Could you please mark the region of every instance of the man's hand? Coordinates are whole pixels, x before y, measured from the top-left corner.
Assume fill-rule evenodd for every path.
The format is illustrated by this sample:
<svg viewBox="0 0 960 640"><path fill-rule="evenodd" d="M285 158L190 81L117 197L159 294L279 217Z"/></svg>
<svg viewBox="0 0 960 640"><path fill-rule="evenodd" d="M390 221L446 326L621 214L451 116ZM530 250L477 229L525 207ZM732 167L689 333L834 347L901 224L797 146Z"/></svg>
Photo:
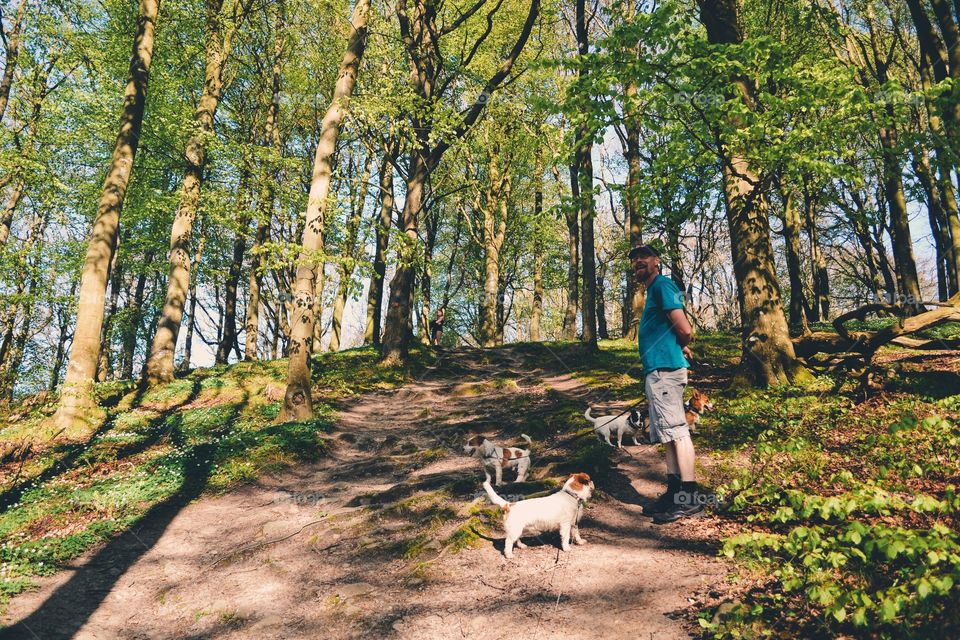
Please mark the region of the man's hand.
<svg viewBox="0 0 960 640"><path fill-rule="evenodd" d="M689 346L685 346L682 348L682 352L685 357L688 361L692 361L693 359L692 351Z"/></svg>

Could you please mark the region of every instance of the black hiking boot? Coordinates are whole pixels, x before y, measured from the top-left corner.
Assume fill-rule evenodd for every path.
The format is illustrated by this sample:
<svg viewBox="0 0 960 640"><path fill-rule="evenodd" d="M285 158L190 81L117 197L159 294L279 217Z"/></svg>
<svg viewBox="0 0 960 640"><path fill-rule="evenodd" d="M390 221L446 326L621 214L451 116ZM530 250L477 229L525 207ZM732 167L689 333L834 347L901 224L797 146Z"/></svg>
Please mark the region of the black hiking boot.
<svg viewBox="0 0 960 640"><path fill-rule="evenodd" d="M680 491L682 484L679 474L667 474L667 490L662 494L652 503L643 508L643 515L651 516L663 513L667 511L675 505L674 496Z"/></svg>
<svg viewBox="0 0 960 640"><path fill-rule="evenodd" d="M680 490L673 496L674 504L666 510L655 515L652 521L656 524L664 524L674 522L682 518L694 516L704 511L704 496L698 490L697 482L682 482Z"/></svg>

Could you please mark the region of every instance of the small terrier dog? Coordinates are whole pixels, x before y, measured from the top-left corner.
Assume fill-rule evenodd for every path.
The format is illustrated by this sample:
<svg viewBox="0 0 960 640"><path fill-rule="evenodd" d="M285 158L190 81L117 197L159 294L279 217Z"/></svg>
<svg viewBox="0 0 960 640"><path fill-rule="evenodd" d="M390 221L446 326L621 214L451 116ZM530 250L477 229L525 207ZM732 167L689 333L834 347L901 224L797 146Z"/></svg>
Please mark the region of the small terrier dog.
<svg viewBox="0 0 960 640"><path fill-rule="evenodd" d="M688 426L692 433L696 433L696 429L701 420L700 418L701 414L707 411L712 411L714 407L713 403L706 394L698 390L694 390L690 399L685 406L685 415Z"/></svg>
<svg viewBox="0 0 960 640"><path fill-rule="evenodd" d="M495 484L499 487L502 483L503 468L514 468L517 472L516 482L524 482L531 463L530 450L517 447L503 447L494 445L491 441L481 435L476 435L468 438L464 447L464 452L468 455L480 458L487 483L491 480L491 471L495 478ZM532 444L531 438L525 434L520 434L528 445Z"/></svg>
<svg viewBox="0 0 960 640"><path fill-rule="evenodd" d="M582 503L590 498L594 489L594 484L586 473L576 473L569 477L561 490L548 496L511 503L496 494L488 479L483 485L491 501L503 510L505 535L504 556L512 560L514 543L520 549L527 547L520 539L525 532L538 533L558 529L561 537L561 547L564 552L569 550L571 536L576 544L585 544L585 540L580 536L578 526Z"/></svg>
<svg viewBox="0 0 960 640"><path fill-rule="evenodd" d="M593 424L594 432L610 446L614 446L611 440L611 435L615 432L617 439L616 448L622 448L622 441L625 434L631 437L635 446L641 444L637 439L637 434L644 428L639 411L633 410L618 416L599 416L595 418L591 416L591 409L589 408L584 412L584 417Z"/></svg>

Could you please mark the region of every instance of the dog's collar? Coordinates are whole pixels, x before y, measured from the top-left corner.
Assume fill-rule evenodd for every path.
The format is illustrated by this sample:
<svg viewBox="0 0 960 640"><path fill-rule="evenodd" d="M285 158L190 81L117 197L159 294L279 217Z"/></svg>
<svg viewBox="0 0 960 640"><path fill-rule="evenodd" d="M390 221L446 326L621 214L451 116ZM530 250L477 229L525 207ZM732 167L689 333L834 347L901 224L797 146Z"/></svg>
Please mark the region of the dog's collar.
<svg viewBox="0 0 960 640"><path fill-rule="evenodd" d="M577 504L584 502L582 498L574 492L570 490L566 487L562 487L562 492L575 499L579 503Z"/></svg>
<svg viewBox="0 0 960 640"><path fill-rule="evenodd" d="M701 415L701 412L693 408L692 404L688 401L685 405L685 410L695 414L697 415Z"/></svg>

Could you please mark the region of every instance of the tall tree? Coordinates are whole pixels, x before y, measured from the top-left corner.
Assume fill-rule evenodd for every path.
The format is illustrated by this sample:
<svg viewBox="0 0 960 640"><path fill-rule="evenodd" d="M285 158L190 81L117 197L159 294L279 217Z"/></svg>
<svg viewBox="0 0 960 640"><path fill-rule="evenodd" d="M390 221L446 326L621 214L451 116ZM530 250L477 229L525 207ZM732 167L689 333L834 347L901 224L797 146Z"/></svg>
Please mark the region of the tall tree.
<svg viewBox="0 0 960 640"><path fill-rule="evenodd" d="M366 323L364 335L364 344L381 345L381 328L383 293L386 269L386 257L393 217L394 203L394 167L399 151L399 139L392 138L384 146L383 157L378 171L379 189L379 214L375 229L375 252L372 267L372 272L368 295Z"/></svg>
<svg viewBox="0 0 960 640"><path fill-rule="evenodd" d="M571 181L578 184L571 186L579 212L582 268L582 341L595 349L597 345L597 321L596 310L597 286L594 229L594 219L595 213L593 180L594 176L592 155L593 143L593 132L584 110L576 130L574 158L571 168ZM575 33L580 64L578 68L578 80L584 80L583 76L589 73L585 60L590 48L586 0L576 0L575 11Z"/></svg>
<svg viewBox="0 0 960 640"><path fill-rule="evenodd" d="M418 227L428 179L453 142L462 138L482 114L490 97L510 75L531 34L540 9L540 0L531 0L529 11L518 36L496 71L488 79L471 105L453 124L445 123L451 133L437 142L432 134L435 124L431 120L432 106L445 97L457 75L443 76L445 68L466 69L483 43L492 32L494 16L503 3L499 3L488 13L486 26L470 48L464 48L461 60L452 66L440 58L441 38L455 31L486 3L480 0L448 24L441 27L437 25L437 8L435 0L398 0L397 11L401 34L410 63L410 80L412 92L423 103L423 108L412 111L409 124L416 138L410 152L409 165L406 181L406 199L400 216L402 232L397 271L391 283L388 310L381 351L383 362L400 362L406 357L412 322L412 298L418 242Z"/></svg>
<svg viewBox="0 0 960 640"><path fill-rule="evenodd" d="M224 73L235 36L253 0L205 0L205 68L203 88L198 106L194 115L194 130L186 145L184 174L180 201L171 230L169 249L169 269L166 295L157 330L154 335L146 368L145 383L170 382L174 376L174 356L189 285L191 267L190 248L193 225L198 212L211 135L214 129L215 116L224 90Z"/></svg>
<svg viewBox="0 0 960 640"><path fill-rule="evenodd" d="M108 273L117 249L119 222L139 141L148 87L160 0L140 0L135 34L118 134L102 191L88 246L80 283L77 323L59 407L54 419L59 429L70 429L87 421L96 405L91 393L99 359Z"/></svg>
<svg viewBox="0 0 960 640"><path fill-rule="evenodd" d="M313 418L313 409L309 360L314 338L314 326L317 321L316 288L318 270L322 270L324 261L316 256L323 253L323 237L326 221L334 158L340 129L354 89L365 49L370 5L370 0L359 0L354 9L345 52L341 62L337 81L330 104L323 118L315 158L302 241L302 248L298 261L293 291L294 299L287 384L281 417L286 420L307 420Z"/></svg>
<svg viewBox="0 0 960 640"><path fill-rule="evenodd" d="M729 142L729 130L738 128L736 122L720 123L716 130L722 167L724 193L742 324L743 356L740 366L759 385L786 384L800 380L809 375L797 359L790 338L775 267L770 237L767 205L762 183L756 169ZM744 38L737 0L698 0L701 21L705 25L709 44L730 47L743 45ZM732 89L729 99L739 101L747 110L756 107L755 88L750 78L742 75L735 75L728 79Z"/></svg>

